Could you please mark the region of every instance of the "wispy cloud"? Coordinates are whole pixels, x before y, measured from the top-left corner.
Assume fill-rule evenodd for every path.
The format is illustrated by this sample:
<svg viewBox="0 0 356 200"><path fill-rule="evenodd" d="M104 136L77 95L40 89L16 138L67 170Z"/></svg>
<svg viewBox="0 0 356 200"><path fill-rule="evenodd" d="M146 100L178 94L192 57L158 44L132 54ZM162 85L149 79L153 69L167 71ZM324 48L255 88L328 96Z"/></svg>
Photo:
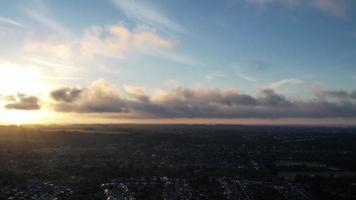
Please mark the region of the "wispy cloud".
<svg viewBox="0 0 356 200"><path fill-rule="evenodd" d="M265 88L267 88L275 90L279 90L278 89L287 85L298 85L304 83L304 81L299 79L295 79L293 78L291 79L285 79L274 82L270 84Z"/></svg>
<svg viewBox="0 0 356 200"><path fill-rule="evenodd" d="M246 73L241 72L243 71L241 70L239 65L235 65L233 69L236 75L241 78L247 81L249 81L256 82L257 80L256 78L245 74Z"/></svg>
<svg viewBox="0 0 356 200"><path fill-rule="evenodd" d="M352 78L354 80L356 80L356 75L353 75Z"/></svg>
<svg viewBox="0 0 356 200"><path fill-rule="evenodd" d="M256 82L258 80L256 78L245 75L241 73L236 74L241 78L245 80L250 81Z"/></svg>
<svg viewBox="0 0 356 200"><path fill-rule="evenodd" d="M165 84L169 86L170 87L177 87L181 85L181 84L178 80L174 79L171 79L167 80Z"/></svg>
<svg viewBox="0 0 356 200"><path fill-rule="evenodd" d="M166 58L177 62L180 63L193 66L194 65L199 63L199 61L198 61L194 58L189 55L175 51L164 51L160 50L156 53L159 53L157 54Z"/></svg>
<svg viewBox="0 0 356 200"><path fill-rule="evenodd" d="M51 61L38 58L28 57L24 57L25 60L30 62L36 64L43 66L50 67L58 69L74 70L78 70L80 68L73 66L69 65L64 63L56 62Z"/></svg>
<svg viewBox="0 0 356 200"><path fill-rule="evenodd" d="M46 79L55 80L80 80L84 78L78 77L65 77L51 76L43 76L42 78Z"/></svg>
<svg viewBox="0 0 356 200"><path fill-rule="evenodd" d="M236 65L238 66L234 66L233 69L235 73L238 77L243 79L247 81L249 81L256 82L257 80L256 78L249 75L244 74L246 73L241 72L240 66Z"/></svg>
<svg viewBox="0 0 356 200"><path fill-rule="evenodd" d="M48 1L40 0L34 0L36 1L31 1L30 4L32 6L22 7L23 11L32 19L43 26L57 34L59 34L65 36L71 36L72 34L70 30L66 27L59 21L51 16L51 11L47 4L48 4Z"/></svg>
<svg viewBox="0 0 356 200"><path fill-rule="evenodd" d="M130 29L123 25L112 25L105 29L101 27L93 27L87 30L81 42L81 50L84 55L92 56L95 55L118 58L126 58L131 55L140 54L154 56L158 56L177 62L189 65L193 65L197 63L192 57L176 50L178 43L176 40L168 37L164 37L157 33L156 31L144 26L140 26L133 29Z"/></svg>
<svg viewBox="0 0 356 200"><path fill-rule="evenodd" d="M206 75L205 78L207 80L211 80L220 78L224 78L226 75L224 73L220 72L213 72L211 73Z"/></svg>
<svg viewBox="0 0 356 200"><path fill-rule="evenodd" d="M282 3L288 5L297 5L303 1L301 0L245 0L246 2L258 5L259 6L263 6L264 4L275 3Z"/></svg>
<svg viewBox="0 0 356 200"><path fill-rule="evenodd" d="M262 6L275 3L282 4L290 6L311 6L323 12L325 12L333 15L339 17L343 18L347 17L348 13L348 6L350 2L350 0L311 0L307 1L303 0L244 0L248 3L254 4L259 7Z"/></svg>
<svg viewBox="0 0 356 200"><path fill-rule="evenodd" d="M58 21L43 13L38 12L37 10L33 10L25 9L25 11L30 18L31 18L40 24L55 32L56 33L63 35L68 36L72 35L71 31Z"/></svg>
<svg viewBox="0 0 356 200"><path fill-rule="evenodd" d="M60 37L52 37L50 36L46 38L28 37L25 41L24 50L32 55L38 55L45 56L52 59L56 59L68 61L75 60L90 60L96 56L123 59L129 58L130 56L141 55L155 56L171 60L177 62L189 65L193 65L197 63L192 57L183 53L178 51L177 48L179 42L175 39L162 36L153 29L149 28L146 26L139 26L131 29L123 25L118 24L105 27L97 26L93 26L85 30L82 38L77 40Z"/></svg>
<svg viewBox="0 0 356 200"><path fill-rule="evenodd" d="M162 11L155 7L151 5L147 4L147 2L143 3L145 1L127 0L111 0L118 9L124 12L124 13L128 18L150 25L159 28L164 28L179 32L186 32L186 30L183 26L178 23L174 21L164 14L163 13Z"/></svg>
<svg viewBox="0 0 356 200"><path fill-rule="evenodd" d="M348 0L314 0L312 1L315 7L322 11L330 13L336 16L342 17L346 17L348 13Z"/></svg>
<svg viewBox="0 0 356 200"><path fill-rule="evenodd" d="M1 17L0 18L0 23L8 24L14 26L21 27L21 28L25 26L19 22L12 19Z"/></svg>
<svg viewBox="0 0 356 200"><path fill-rule="evenodd" d="M42 56L48 55L51 58L56 58L64 60L83 59L90 60L96 56L125 59L133 55L142 55L155 56L181 63L188 65L193 65L197 63L191 56L177 50L178 42L176 38L161 35L157 32L162 29L171 31L186 32L183 27L169 18L158 8L148 4L132 0L110 0L129 18L141 23L132 29L122 24L112 25L106 27L98 26L93 26L84 30L84 36L80 39L76 40L69 36L73 36L73 33L59 21L53 18L49 9L44 1L40 1L30 8L26 7L23 8L24 12L33 20L53 31L55 34L50 37L38 39L34 37L26 39L25 44L25 50L28 52L38 53Z"/></svg>
<svg viewBox="0 0 356 200"><path fill-rule="evenodd" d="M54 58L64 60L71 60L75 57L76 57L77 52L75 49L75 42L69 41L65 39L51 36L49 38L45 37L38 37L30 36L32 37L27 37L24 42L24 50L28 53L45 56L45 57L50 58Z"/></svg>

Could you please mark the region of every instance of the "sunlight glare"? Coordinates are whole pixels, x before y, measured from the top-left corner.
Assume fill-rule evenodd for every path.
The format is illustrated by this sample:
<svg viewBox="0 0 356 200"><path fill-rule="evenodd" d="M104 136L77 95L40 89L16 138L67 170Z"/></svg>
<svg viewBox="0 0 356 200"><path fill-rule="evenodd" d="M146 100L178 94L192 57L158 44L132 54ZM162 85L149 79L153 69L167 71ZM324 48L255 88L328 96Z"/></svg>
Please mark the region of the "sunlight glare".
<svg viewBox="0 0 356 200"><path fill-rule="evenodd" d="M10 95L18 93L38 94L43 93L47 90L48 85L42 81L41 76L41 71L37 67L33 66L22 66L15 63L7 62L0 62L0 93L3 94Z"/></svg>

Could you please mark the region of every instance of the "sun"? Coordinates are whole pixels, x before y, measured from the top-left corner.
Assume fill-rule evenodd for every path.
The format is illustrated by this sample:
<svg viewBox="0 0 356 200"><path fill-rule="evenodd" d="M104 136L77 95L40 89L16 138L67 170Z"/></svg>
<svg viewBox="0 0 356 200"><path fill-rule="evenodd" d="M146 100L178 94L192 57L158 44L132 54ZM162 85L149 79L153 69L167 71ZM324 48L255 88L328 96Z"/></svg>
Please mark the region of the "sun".
<svg viewBox="0 0 356 200"><path fill-rule="evenodd" d="M49 111L44 109L36 110L26 110L6 109L5 106L7 102L7 97L20 93L37 96L37 97L46 98L49 86L45 79L42 78L43 74L39 67L28 65L21 65L16 63L4 61L0 61L0 124L19 124L40 123L44 123L53 117L53 113Z"/></svg>
<svg viewBox="0 0 356 200"><path fill-rule="evenodd" d="M22 93L37 94L45 92L48 88L48 84L43 81L45 81L42 77L42 72L39 67L28 65L20 65L15 63L3 61L3 62L0 61L0 91L1 95L8 94L8 95L20 92Z"/></svg>
<svg viewBox="0 0 356 200"><path fill-rule="evenodd" d="M0 108L0 124L18 124L16 125L25 124L47 124L54 117L54 113L44 110L29 111L15 110L8 110L4 108Z"/></svg>

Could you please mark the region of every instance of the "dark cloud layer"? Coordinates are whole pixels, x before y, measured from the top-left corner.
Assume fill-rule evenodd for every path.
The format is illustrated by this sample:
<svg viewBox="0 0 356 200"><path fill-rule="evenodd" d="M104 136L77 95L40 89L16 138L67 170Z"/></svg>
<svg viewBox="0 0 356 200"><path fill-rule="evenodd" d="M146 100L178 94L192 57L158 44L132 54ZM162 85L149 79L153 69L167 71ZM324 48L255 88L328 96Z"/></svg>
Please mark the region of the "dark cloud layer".
<svg viewBox="0 0 356 200"><path fill-rule="evenodd" d="M82 90L75 88L71 88L65 87L67 88L60 88L51 92L51 94L50 94L53 99L57 101L70 102L72 102L78 98L82 92Z"/></svg>
<svg viewBox="0 0 356 200"><path fill-rule="evenodd" d="M319 98L331 98L337 100L356 100L356 90L350 92L341 90L334 90L326 91L320 88L321 87L317 87L313 89L315 93Z"/></svg>
<svg viewBox="0 0 356 200"><path fill-rule="evenodd" d="M127 112L127 108L125 100L121 98L116 87L110 84L103 80L98 80L91 85L87 88L83 89L71 88L61 88L53 91L51 94L52 99L55 101L54 107L56 111L65 112L93 113L119 112Z"/></svg>
<svg viewBox="0 0 356 200"><path fill-rule="evenodd" d="M26 94L19 93L16 95L8 96L6 97L6 101L8 102L5 106L6 109L27 110L39 110L41 107L39 103L39 99L35 96L26 95Z"/></svg>
<svg viewBox="0 0 356 200"><path fill-rule="evenodd" d="M354 97L355 92L337 91L323 91L317 95L313 100L292 100L269 89L262 90L255 96L244 94L235 89L226 90L212 89L196 89L181 87L176 88L172 90L149 96L141 92L140 95L131 94L127 97L120 94L116 88L103 80L101 80L88 87L83 89L79 96L70 101L62 98L56 98L52 96L55 101L54 105L56 110L62 112L99 113L123 113L127 116L138 118L226 118L323 118L356 117L356 100ZM68 87L65 91L71 91ZM324 98L320 98L322 94Z"/></svg>

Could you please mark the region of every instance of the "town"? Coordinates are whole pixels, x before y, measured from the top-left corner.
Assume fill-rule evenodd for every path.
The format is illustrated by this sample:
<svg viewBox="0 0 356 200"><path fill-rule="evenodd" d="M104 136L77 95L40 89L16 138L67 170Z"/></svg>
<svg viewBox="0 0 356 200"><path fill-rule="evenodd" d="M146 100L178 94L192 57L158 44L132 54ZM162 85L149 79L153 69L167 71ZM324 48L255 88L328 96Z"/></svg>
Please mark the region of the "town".
<svg viewBox="0 0 356 200"><path fill-rule="evenodd" d="M264 199L299 200L326 199L356 199L356 127L305 127L265 126L201 125L76 125L57 126L0 126L0 199L8 200L37 199L45 200L116 199L221 199L254 200Z"/></svg>

